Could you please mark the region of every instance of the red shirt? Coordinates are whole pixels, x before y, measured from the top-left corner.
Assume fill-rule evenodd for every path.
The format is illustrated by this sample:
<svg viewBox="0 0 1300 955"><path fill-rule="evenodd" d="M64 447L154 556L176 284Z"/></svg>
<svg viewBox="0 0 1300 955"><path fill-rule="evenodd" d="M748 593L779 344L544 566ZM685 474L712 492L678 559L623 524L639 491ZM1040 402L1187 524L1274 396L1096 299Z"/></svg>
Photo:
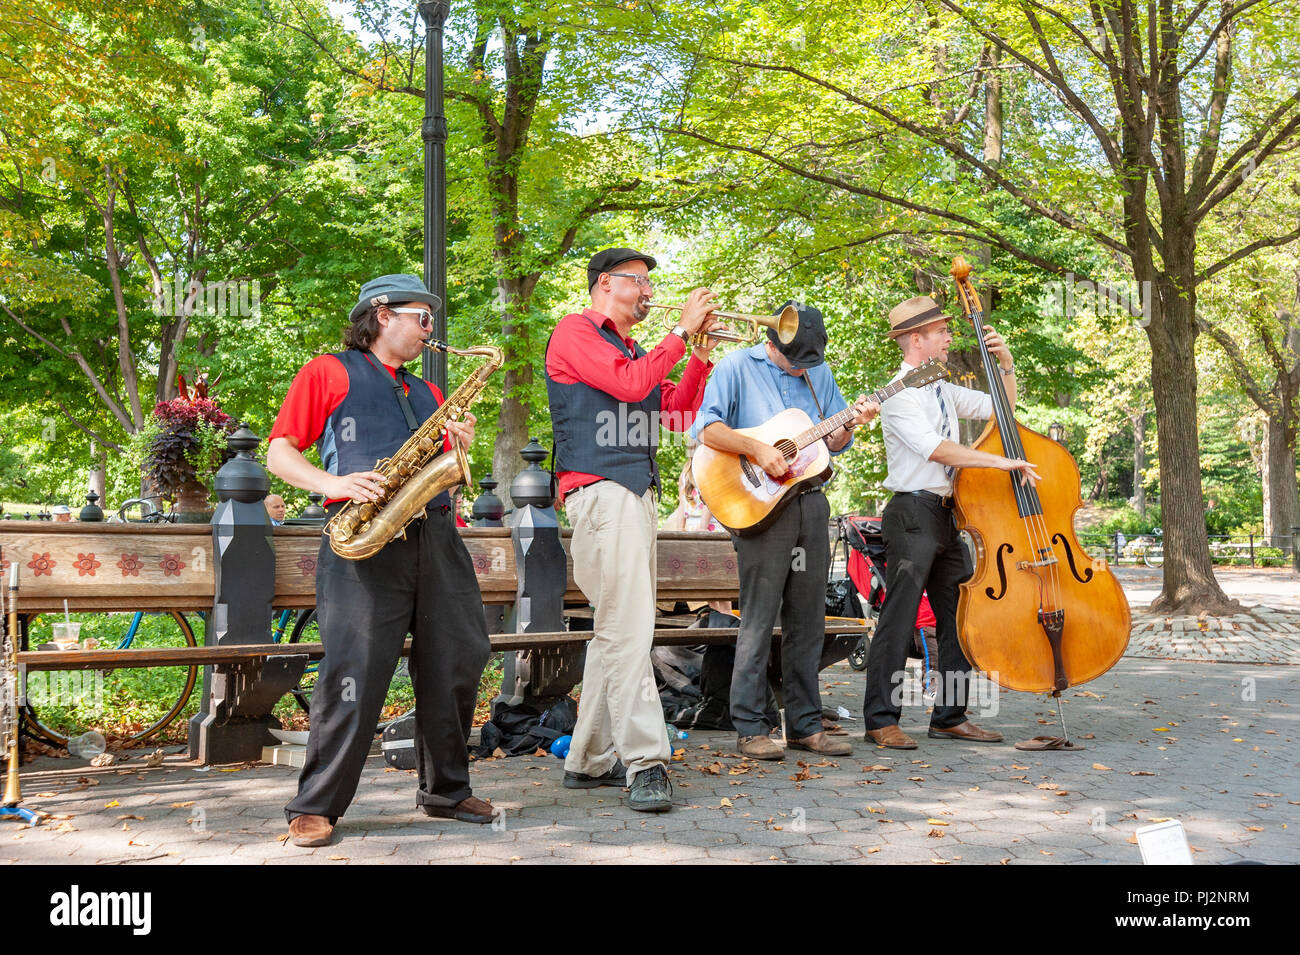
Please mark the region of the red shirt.
<svg viewBox="0 0 1300 955"><path fill-rule="evenodd" d="M551 338L546 357L546 373L560 384L581 383L600 390L620 401L641 402L656 387L660 388L661 424L671 430L683 432L689 429L700 406L707 377L713 366L692 356L678 384L668 380L666 376L686 352L686 343L677 335L667 334L655 348L639 359L632 358L634 338L622 338L628 349L626 354L613 347L597 328L602 325L618 334L617 326L609 317L589 308L565 316L557 325ZM603 479L600 475L564 471L557 474L560 501L574 489Z"/></svg>
<svg viewBox="0 0 1300 955"><path fill-rule="evenodd" d="M276 419L269 440L284 437L298 439L298 449L304 452L319 439L331 414L339 407L349 390L349 377L346 369L336 356L327 354L316 357L303 366L293 380ZM442 392L431 382L427 382L436 402L439 406L443 400ZM396 379L398 370L381 362L370 355L376 365L384 368ZM445 438L443 447L450 449L450 443ZM411 386L408 379L406 390L408 394Z"/></svg>

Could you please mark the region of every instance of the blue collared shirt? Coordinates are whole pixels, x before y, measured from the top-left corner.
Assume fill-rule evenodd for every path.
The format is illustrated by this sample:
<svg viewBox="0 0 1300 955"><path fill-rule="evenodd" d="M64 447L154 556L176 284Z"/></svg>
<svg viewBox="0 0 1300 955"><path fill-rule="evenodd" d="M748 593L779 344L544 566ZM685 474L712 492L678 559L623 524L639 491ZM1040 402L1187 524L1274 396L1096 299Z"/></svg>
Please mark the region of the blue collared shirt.
<svg viewBox="0 0 1300 955"><path fill-rule="evenodd" d="M786 373L769 359L765 342L750 348L729 353L716 366L706 385L700 409L690 434L698 440L699 433L712 422L720 421L734 429L755 428L786 408L798 408L806 412L815 424L822 420L808 385L803 379ZM804 376L809 376L827 418L845 409L847 405L826 362L804 371ZM847 450L852 441L839 451Z"/></svg>

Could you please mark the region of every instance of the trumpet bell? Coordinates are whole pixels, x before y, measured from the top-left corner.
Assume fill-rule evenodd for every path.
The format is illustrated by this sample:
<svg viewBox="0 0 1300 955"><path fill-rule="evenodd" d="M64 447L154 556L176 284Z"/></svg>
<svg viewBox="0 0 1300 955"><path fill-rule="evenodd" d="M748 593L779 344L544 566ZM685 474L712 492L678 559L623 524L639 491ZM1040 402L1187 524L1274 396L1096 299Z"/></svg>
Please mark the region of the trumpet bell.
<svg viewBox="0 0 1300 955"><path fill-rule="evenodd" d="M792 305L787 305L775 319L774 327L782 344L788 344L793 341L798 331L799 325L799 318L796 308Z"/></svg>

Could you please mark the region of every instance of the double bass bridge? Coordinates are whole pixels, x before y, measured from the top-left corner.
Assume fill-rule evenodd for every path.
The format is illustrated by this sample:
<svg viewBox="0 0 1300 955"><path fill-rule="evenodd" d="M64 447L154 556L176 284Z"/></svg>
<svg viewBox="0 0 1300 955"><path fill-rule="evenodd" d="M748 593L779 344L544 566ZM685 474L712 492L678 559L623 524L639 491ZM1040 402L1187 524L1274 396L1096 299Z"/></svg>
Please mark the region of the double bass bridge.
<svg viewBox="0 0 1300 955"><path fill-rule="evenodd" d="M1055 556L1052 556L1035 561L1021 561L1016 564L1017 569L1022 570L1030 570L1034 568L1052 566L1060 563Z"/></svg>

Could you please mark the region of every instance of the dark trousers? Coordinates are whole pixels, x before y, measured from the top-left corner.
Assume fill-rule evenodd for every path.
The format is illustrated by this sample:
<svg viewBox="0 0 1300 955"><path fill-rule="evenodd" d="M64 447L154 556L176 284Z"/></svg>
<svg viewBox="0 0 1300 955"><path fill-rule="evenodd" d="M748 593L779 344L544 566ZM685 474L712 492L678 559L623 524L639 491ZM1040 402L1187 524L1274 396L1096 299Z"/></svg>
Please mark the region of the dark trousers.
<svg viewBox="0 0 1300 955"><path fill-rule="evenodd" d="M779 613L783 631L781 651L783 697L787 738L806 738L822 731L819 668L825 633L825 593L830 554L828 530L829 505L823 492L803 494L790 503L772 525L754 537L732 537L738 557L741 617L731 689L730 712L739 737L767 735L771 727L767 675L773 628Z"/></svg>
<svg viewBox="0 0 1300 955"><path fill-rule="evenodd" d="M373 557L356 562L339 558L323 540L317 563L317 617L325 653L312 697L310 736L298 793L286 807L286 817L308 814L339 818L353 800L406 634L413 636L409 667L416 698L415 716L418 781L417 805L453 806L471 795L467 746L481 673L491 653L474 567L449 514L438 509L407 527L406 538L392 541Z"/></svg>
<svg viewBox="0 0 1300 955"><path fill-rule="evenodd" d="M904 671L922 592L927 592L936 620L940 685L929 724L938 730L965 722L969 666L958 641L956 619L959 584L971 575L968 553L958 534L951 510L934 499L904 493L895 495L884 509L882 527L887 563L885 600L871 644L867 663L864 720L867 730L899 723Z"/></svg>

